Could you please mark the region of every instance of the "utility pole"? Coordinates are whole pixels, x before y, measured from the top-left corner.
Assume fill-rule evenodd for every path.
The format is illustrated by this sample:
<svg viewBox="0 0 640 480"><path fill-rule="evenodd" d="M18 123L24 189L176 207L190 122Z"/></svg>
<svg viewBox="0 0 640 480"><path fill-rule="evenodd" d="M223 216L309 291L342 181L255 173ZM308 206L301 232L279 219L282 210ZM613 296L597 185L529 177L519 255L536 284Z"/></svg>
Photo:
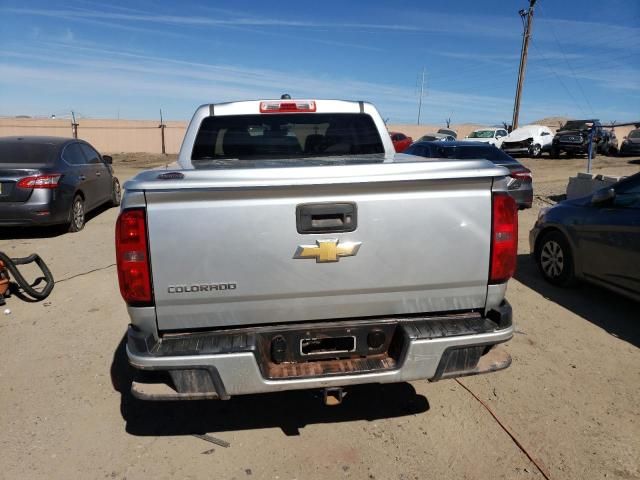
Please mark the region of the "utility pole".
<svg viewBox="0 0 640 480"><path fill-rule="evenodd" d="M531 34L534 11L536 0L529 0L529 8L525 10L525 9L519 11L519 14L523 22L524 28L523 38L521 50L521 55L518 74L518 79L515 98L512 122L512 130L518 129L518 123L522 89L525 75L529 42Z"/></svg>
<svg viewBox="0 0 640 480"><path fill-rule="evenodd" d="M74 111L71 111L72 117L72 135L74 139L77 139L78 137L78 123L76 123L76 120Z"/></svg>
<svg viewBox="0 0 640 480"><path fill-rule="evenodd" d="M422 103L424 91L425 71L425 67L423 67L421 83L420 94L419 99L417 125L420 125Z"/></svg>
<svg viewBox="0 0 640 480"><path fill-rule="evenodd" d="M166 126L163 121L162 111L160 108L160 125L157 127L161 129L161 148L162 154L166 154L165 141L165 130Z"/></svg>

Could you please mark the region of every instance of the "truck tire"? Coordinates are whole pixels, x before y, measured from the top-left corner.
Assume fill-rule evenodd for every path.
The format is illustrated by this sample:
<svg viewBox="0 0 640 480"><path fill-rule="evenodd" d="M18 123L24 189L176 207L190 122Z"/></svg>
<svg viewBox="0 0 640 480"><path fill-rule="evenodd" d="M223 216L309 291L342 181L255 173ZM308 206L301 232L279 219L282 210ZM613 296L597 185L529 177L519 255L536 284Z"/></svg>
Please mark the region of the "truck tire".
<svg viewBox="0 0 640 480"><path fill-rule="evenodd" d="M545 234L539 241L535 256L538 267L541 273L546 280L554 285L565 286L571 285L575 279L573 258L570 245L563 234L557 231L552 231Z"/></svg>
<svg viewBox="0 0 640 480"><path fill-rule="evenodd" d="M560 150L556 147L552 147L549 153L551 158L556 159L558 159L560 156Z"/></svg>
<svg viewBox="0 0 640 480"><path fill-rule="evenodd" d="M69 217L69 232L77 232L83 229L85 224L85 207L83 198L79 195L76 195L73 200L71 206Z"/></svg>

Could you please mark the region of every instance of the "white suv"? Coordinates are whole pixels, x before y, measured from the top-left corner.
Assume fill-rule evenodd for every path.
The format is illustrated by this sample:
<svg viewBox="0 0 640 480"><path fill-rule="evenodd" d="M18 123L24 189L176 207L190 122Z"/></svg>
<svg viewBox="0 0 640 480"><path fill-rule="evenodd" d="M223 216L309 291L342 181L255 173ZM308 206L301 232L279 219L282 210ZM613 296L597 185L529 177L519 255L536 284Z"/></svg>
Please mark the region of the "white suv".
<svg viewBox="0 0 640 480"><path fill-rule="evenodd" d="M500 148L503 140L508 134L506 130L502 129L494 128L487 128L485 129L481 129L475 130L465 137L465 141L469 141L486 143Z"/></svg>

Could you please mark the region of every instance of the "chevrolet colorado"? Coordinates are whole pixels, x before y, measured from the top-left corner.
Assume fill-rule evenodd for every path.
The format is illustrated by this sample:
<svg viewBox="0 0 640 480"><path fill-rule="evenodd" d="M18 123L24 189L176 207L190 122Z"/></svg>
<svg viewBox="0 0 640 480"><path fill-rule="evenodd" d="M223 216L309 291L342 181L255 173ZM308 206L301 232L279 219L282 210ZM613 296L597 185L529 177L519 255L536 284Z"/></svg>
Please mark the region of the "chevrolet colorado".
<svg viewBox="0 0 640 480"><path fill-rule="evenodd" d="M508 367L512 359L500 344L512 338L511 308L505 299L506 285L515 268L517 236L517 206L507 191L508 170L484 160L429 159L395 153L383 121L374 106L365 102L283 99L204 105L198 108L186 132L176 168L143 171L126 184L116 228L116 253L120 288L130 316L126 354L136 373L131 389L137 398L151 400L228 398L234 395L312 388L337 389L348 385L438 379L488 372Z"/></svg>

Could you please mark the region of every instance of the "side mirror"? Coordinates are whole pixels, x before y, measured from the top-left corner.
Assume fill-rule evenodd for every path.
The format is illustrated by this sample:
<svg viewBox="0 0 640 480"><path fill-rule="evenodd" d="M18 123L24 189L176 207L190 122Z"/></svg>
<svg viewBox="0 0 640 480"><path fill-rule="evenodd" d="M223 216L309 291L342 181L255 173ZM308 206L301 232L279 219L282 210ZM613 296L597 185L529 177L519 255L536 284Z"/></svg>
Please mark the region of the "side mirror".
<svg viewBox="0 0 640 480"><path fill-rule="evenodd" d="M595 192L592 197L591 203L595 206L601 206L611 202L615 198L616 194L615 190L612 188L605 188Z"/></svg>
<svg viewBox="0 0 640 480"><path fill-rule="evenodd" d="M107 155L103 155L102 158L105 163L111 165L113 162L113 158L111 156Z"/></svg>

